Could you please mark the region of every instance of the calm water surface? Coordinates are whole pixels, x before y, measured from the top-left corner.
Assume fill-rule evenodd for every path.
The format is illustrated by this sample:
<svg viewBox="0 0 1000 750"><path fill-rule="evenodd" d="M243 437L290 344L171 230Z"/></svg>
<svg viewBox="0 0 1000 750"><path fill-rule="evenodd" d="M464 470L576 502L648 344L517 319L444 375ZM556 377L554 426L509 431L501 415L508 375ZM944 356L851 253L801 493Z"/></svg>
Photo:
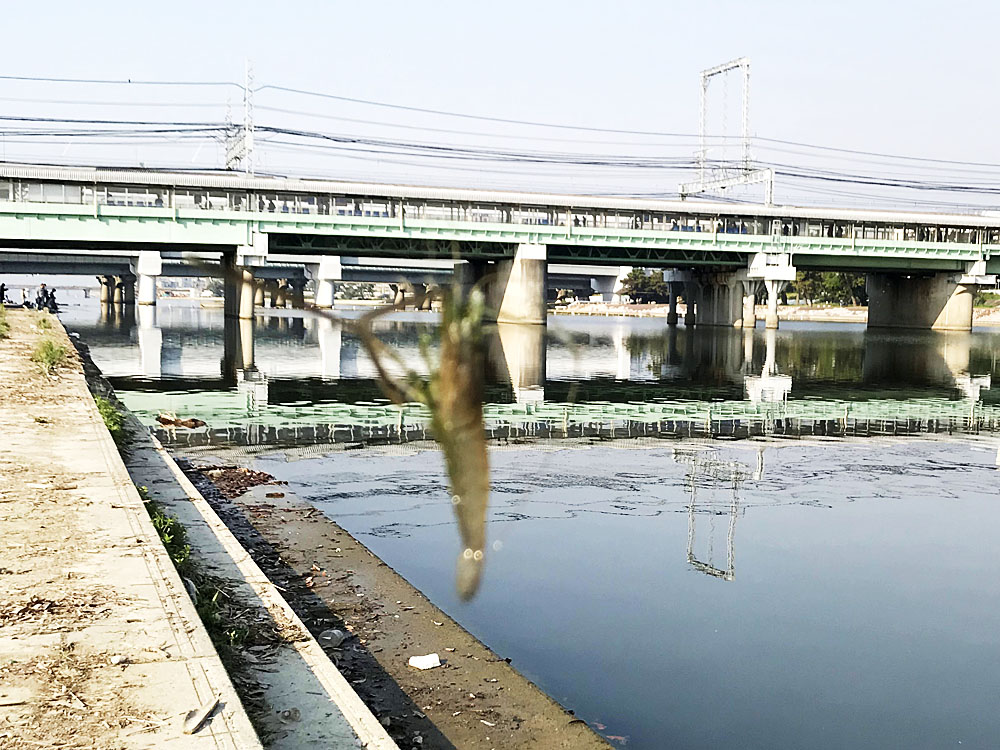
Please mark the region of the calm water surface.
<svg viewBox="0 0 1000 750"><path fill-rule="evenodd" d="M245 446L254 420L309 420L327 406L380 403L371 365L347 331L288 315L262 317L250 333L225 328L219 311L162 303L151 317L100 322L96 309L69 309L63 318L91 345L92 354L126 401L148 420L161 408L234 426L237 448L218 437L197 455L239 455L282 479L354 534L433 600L561 702L608 735L628 737L628 748L892 748L997 747L1000 743L1000 590L994 580L999 563L1000 495L997 490L998 434L895 438L708 441L659 439L507 441L494 445L489 561L480 593L470 604L459 603L452 588L457 541L439 454L422 442L347 451L343 445ZM501 330L490 342L488 399L494 402L603 401L637 405L680 400L736 404L801 402L894 405L901 413L994 408L1000 336L988 330L961 335L872 336L859 326L788 324L779 333L668 329L658 320L551 318L548 339L524 330ZM418 336L434 326L434 317L412 313L386 321L380 334L419 367Z"/></svg>

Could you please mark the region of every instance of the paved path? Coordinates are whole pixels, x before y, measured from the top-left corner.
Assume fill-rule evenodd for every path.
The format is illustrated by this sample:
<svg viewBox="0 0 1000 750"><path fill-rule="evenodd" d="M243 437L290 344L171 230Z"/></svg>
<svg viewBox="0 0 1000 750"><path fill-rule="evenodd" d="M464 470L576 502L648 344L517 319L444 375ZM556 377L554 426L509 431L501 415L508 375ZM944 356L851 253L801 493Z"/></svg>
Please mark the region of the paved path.
<svg viewBox="0 0 1000 750"><path fill-rule="evenodd" d="M50 330L39 330L35 313L8 311L12 337L0 341L0 748L227 748L249 750L261 747L217 654L153 528L89 394L77 358L57 321ZM53 376L42 375L30 359L31 350L45 337L65 345L71 360ZM219 697L221 706L195 735L182 734L185 713Z"/></svg>

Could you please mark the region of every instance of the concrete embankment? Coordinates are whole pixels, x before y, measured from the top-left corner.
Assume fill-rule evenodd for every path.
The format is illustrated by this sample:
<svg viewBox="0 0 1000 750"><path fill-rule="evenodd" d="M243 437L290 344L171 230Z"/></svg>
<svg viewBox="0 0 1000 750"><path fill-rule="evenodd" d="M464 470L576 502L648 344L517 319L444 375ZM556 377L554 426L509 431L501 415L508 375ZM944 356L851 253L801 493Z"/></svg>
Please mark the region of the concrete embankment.
<svg viewBox="0 0 1000 750"><path fill-rule="evenodd" d="M201 453L187 467L200 489L315 634L328 627L343 627L358 636L354 647L339 655L338 666L368 705L390 727L424 734L423 748L577 750L609 748L605 740L516 671L508 661L480 642L337 524L281 486L247 486L261 480L244 468L212 468L211 453ZM440 668L421 672L406 666L410 656L437 653L445 664Z"/></svg>
<svg viewBox="0 0 1000 750"><path fill-rule="evenodd" d="M250 750L261 746L221 661L158 536L89 392L78 360L59 322L45 314L9 311L6 316L11 331L0 343L0 644L0 747L207 748ZM218 705L197 732L185 734L187 712L210 709L217 700Z"/></svg>
<svg viewBox="0 0 1000 750"><path fill-rule="evenodd" d="M229 489L236 475L238 489L233 500L226 499L204 473L188 469L197 489L132 416L127 414L133 433L125 461L135 483L147 486L150 497L184 525L200 575L195 582L200 597L209 583L240 611L249 633L237 649L219 646L227 668L267 748L335 747L408 748L450 749L459 748L607 748L607 743L423 597L419 592L316 509L293 498L283 487L265 486L243 493L242 478L253 475L236 468L206 473ZM442 667L420 672L408 666L409 656L433 652L441 656ZM91 373L92 387L107 388L98 372ZM329 634L335 629L347 636L342 642Z"/></svg>

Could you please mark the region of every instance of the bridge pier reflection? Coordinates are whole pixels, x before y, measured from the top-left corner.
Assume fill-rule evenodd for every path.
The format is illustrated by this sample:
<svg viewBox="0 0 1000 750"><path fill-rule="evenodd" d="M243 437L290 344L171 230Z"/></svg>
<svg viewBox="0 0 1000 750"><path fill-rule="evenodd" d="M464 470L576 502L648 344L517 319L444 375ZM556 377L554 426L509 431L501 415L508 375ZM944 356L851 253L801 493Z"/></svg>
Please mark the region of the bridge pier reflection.
<svg viewBox="0 0 1000 750"><path fill-rule="evenodd" d="M231 381L238 381L241 372L256 370L254 347L254 320L248 319L226 317L224 325L224 349L222 361L222 375L224 379Z"/></svg>
<svg viewBox="0 0 1000 750"><path fill-rule="evenodd" d="M538 403L544 401L546 372L546 329L542 326L528 324L498 323L493 334L487 337L487 357L497 379L511 384L515 403Z"/></svg>
<svg viewBox="0 0 1000 750"><path fill-rule="evenodd" d="M157 326L155 306L139 306L138 311L138 324L137 335L140 359L140 369L143 377L152 378L159 378L162 374L162 359L163 337L162 330Z"/></svg>

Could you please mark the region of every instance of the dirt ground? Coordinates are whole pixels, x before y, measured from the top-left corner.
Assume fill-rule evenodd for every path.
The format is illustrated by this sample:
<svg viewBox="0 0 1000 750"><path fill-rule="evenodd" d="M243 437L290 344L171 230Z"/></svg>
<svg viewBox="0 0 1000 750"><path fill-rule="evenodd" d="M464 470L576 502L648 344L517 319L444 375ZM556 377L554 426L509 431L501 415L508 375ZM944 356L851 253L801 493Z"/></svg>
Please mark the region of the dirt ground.
<svg viewBox="0 0 1000 750"><path fill-rule="evenodd" d="M344 628L355 636L338 649L326 649L357 692L402 748L479 750L525 748L566 749L608 748L608 744L584 723L562 708L425 598L419 592L321 512L291 496L267 475L237 467L197 466L182 460L180 464L322 644L321 632L333 628ZM406 666L410 656L437 652L444 663L440 668L421 671Z"/></svg>

